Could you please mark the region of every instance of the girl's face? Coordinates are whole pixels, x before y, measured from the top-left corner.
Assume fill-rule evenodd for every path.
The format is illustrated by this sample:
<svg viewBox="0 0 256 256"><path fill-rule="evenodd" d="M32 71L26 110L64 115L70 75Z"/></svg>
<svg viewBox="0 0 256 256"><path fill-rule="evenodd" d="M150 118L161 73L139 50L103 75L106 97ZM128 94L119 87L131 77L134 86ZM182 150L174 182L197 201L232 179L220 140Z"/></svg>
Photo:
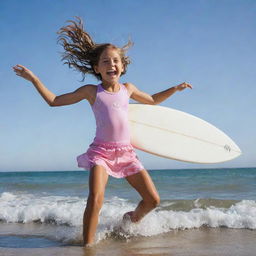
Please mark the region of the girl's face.
<svg viewBox="0 0 256 256"><path fill-rule="evenodd" d="M104 50L101 55L99 59L98 65L95 65L94 68L95 72L101 75L102 81L103 82L113 85L117 83L119 83L119 79L121 75L124 70L122 62L121 57L118 50L114 48L109 47Z"/></svg>

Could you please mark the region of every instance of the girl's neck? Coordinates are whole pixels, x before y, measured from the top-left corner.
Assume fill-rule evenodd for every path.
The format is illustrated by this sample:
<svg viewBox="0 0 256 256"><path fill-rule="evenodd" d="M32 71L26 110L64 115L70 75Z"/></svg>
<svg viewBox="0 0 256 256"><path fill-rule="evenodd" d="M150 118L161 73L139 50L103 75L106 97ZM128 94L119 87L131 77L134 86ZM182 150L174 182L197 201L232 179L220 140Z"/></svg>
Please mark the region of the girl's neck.
<svg viewBox="0 0 256 256"><path fill-rule="evenodd" d="M103 89L104 89L110 92L118 92L120 88L120 84L117 82L111 83L102 81L102 85Z"/></svg>

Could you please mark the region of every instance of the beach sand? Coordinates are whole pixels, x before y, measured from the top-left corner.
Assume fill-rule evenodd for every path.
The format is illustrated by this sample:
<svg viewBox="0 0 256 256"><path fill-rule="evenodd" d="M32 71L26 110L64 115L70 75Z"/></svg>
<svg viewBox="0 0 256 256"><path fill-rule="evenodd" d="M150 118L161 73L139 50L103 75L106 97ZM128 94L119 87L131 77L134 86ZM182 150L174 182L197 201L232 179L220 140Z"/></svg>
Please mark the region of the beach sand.
<svg viewBox="0 0 256 256"><path fill-rule="evenodd" d="M64 245L56 247L38 248L0 248L0 255L3 256L52 256L56 255L69 256L97 256L101 255L122 256L144 256L148 255L161 256L159 255L188 256L194 255L201 256L255 256L256 250L256 230L240 229L216 228L205 228L173 231L165 234L149 237L136 237L126 240L111 238L103 240L92 248L84 248L80 246L74 246Z"/></svg>

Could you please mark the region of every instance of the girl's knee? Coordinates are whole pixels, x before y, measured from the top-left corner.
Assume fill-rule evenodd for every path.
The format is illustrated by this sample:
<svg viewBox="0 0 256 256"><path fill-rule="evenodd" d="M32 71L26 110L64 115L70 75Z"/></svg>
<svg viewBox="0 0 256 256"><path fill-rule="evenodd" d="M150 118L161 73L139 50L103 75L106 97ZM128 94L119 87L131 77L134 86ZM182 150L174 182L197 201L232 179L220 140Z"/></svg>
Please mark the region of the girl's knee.
<svg viewBox="0 0 256 256"><path fill-rule="evenodd" d="M94 209L95 210L99 211L101 208L103 204L104 198L104 194L90 194L87 201L88 206Z"/></svg>
<svg viewBox="0 0 256 256"><path fill-rule="evenodd" d="M145 202L151 207L149 208L153 208L152 209L157 207L160 203L160 197L157 195L156 195L152 197Z"/></svg>
<svg viewBox="0 0 256 256"><path fill-rule="evenodd" d="M157 196L154 196L152 199L152 204L155 209L158 205L159 207L160 202L160 198L157 194Z"/></svg>

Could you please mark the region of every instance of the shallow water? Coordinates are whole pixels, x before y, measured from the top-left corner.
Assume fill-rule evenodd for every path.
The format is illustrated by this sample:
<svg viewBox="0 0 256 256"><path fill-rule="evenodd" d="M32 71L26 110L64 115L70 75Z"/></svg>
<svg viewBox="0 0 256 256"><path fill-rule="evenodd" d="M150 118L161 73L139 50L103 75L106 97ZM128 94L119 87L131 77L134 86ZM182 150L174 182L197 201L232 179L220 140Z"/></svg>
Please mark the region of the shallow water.
<svg viewBox="0 0 256 256"><path fill-rule="evenodd" d="M160 206L148 215L139 224L125 223L121 219L125 212L133 210L139 200L138 194L129 185L124 179L114 179L110 178L96 236L96 255L106 252L103 247L107 245L109 254L114 255L110 248L116 248L122 255L126 255L126 250L133 255L171 255L174 250L176 255L187 255L185 248L179 249L181 242L188 243L190 248L199 251L199 246L202 250L203 255L216 255L208 253L203 243L212 241L212 247L218 251L215 245L225 240L228 248L225 253L236 249L242 251L243 245L245 251L255 245L250 241L256 237L256 168L243 169L166 170L149 171L162 199ZM72 255L82 255L82 218L88 192L88 172L54 172L0 173L0 255L14 255L15 250L14 246L21 249L22 253L28 255L36 250L37 255L56 252L65 255L72 251ZM226 235L237 240L232 247L228 242ZM190 238L190 234L197 237L198 241ZM155 243L154 247L148 245L144 247L148 243ZM207 236L209 240L205 240L200 236ZM244 240L245 236L249 237L248 241ZM225 247L225 243L223 242L221 249ZM139 247L135 251L136 243ZM217 236L223 236L222 240ZM210 249L210 253L215 253Z"/></svg>
<svg viewBox="0 0 256 256"><path fill-rule="evenodd" d="M224 228L200 228L181 231L173 231L163 235L148 237L136 237L125 241L121 240L109 239L102 241L92 248L84 248L80 246L59 246L43 248L0 248L0 255L9 256L17 255L22 256L51 256L55 255L70 256L100 256L104 255L121 256L162 256L166 255L175 256L189 256L193 255L202 256L232 256L236 255L243 256L255 256L255 231L244 229L233 230Z"/></svg>

